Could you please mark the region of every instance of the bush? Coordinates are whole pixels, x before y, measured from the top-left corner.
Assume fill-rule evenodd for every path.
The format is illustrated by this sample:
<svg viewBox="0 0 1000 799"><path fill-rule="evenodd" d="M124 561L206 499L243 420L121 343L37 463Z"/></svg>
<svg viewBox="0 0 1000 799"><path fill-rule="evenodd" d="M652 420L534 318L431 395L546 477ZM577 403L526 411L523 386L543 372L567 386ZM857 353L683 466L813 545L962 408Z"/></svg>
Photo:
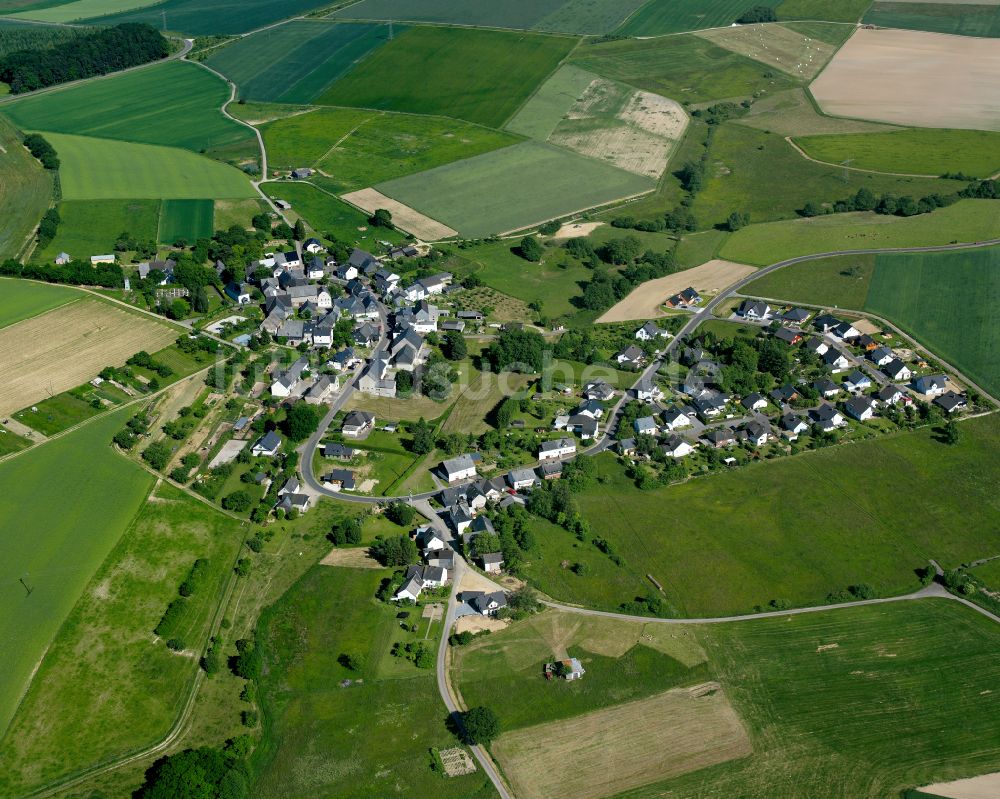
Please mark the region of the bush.
<svg viewBox="0 0 1000 799"><path fill-rule="evenodd" d="M736 19L736 22L740 24L748 24L772 22L777 21L777 16L773 8L763 5L756 5L744 12L741 16Z"/></svg>
<svg viewBox="0 0 1000 799"><path fill-rule="evenodd" d="M186 578L180 585L178 590L181 596L186 597L190 596L203 587L207 579L209 571L209 561L205 558L199 558L194 563Z"/></svg>
<svg viewBox="0 0 1000 799"><path fill-rule="evenodd" d="M517 254L526 260L532 262L540 262L545 250L534 235L529 235L522 238L516 250Z"/></svg>
<svg viewBox="0 0 1000 799"><path fill-rule="evenodd" d="M166 645L170 650L178 652L185 650L185 643L182 639L176 638L172 638L166 641Z"/></svg>
<svg viewBox="0 0 1000 799"><path fill-rule="evenodd" d="M479 706L470 709L462 714L462 725L465 735L466 741L471 744L488 744L500 735L501 728L499 719L493 710L484 706Z"/></svg>
<svg viewBox="0 0 1000 799"><path fill-rule="evenodd" d="M394 502L387 507L385 511L386 518L398 525L405 527L411 524L416 514L415 510L409 504L402 502Z"/></svg>
<svg viewBox="0 0 1000 799"><path fill-rule="evenodd" d="M154 469L161 471L165 468L170 459L172 453L170 447L164 442L154 442L145 449L142 454L142 458Z"/></svg>
<svg viewBox="0 0 1000 799"><path fill-rule="evenodd" d="M240 513L248 511L253 501L251 495L246 491L242 490L238 490L223 498L222 503L223 508L236 513Z"/></svg>
<svg viewBox="0 0 1000 799"><path fill-rule="evenodd" d="M561 223L557 220L551 220L544 223L539 227L539 232L544 235L549 236L553 235L558 232L561 227Z"/></svg>

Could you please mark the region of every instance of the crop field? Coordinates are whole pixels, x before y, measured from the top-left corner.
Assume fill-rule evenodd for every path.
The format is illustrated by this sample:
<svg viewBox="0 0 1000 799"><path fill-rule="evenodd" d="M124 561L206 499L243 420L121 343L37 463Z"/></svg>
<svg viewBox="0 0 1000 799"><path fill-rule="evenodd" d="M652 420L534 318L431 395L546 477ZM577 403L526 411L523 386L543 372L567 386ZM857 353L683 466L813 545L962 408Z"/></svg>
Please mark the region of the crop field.
<svg viewBox="0 0 1000 799"><path fill-rule="evenodd" d="M588 34L608 34L632 13L643 5L644 0L514 0L499 4L491 0L364 0L332 14L338 18L410 21L496 28L532 29L549 32Z"/></svg>
<svg viewBox="0 0 1000 799"><path fill-rule="evenodd" d="M428 748L456 745L445 727L446 710L440 700L432 671L423 671L407 663L394 663L388 651L399 628L395 609L375 602L373 596L388 570L316 567L305 574L277 603L265 611L258 628L258 643L262 646L265 668L259 694L267 720L264 739L253 762L259 794L279 799L312 796L389 796L403 783L416 794L433 794L444 799L486 799L495 795L481 771L445 780L432 770ZM358 673L348 670L337 661L344 652L358 657L363 665ZM341 690L336 683L345 679L357 682ZM427 643L436 648L437 636L433 634Z"/></svg>
<svg viewBox="0 0 1000 799"><path fill-rule="evenodd" d="M164 12L169 30L197 36L219 34L231 35L245 33L284 19L303 14L323 5L319 0L281 0L280 4L271 0L240 0L239 4L228 0L167 0L154 5L108 16L95 17L86 21L106 25L115 25L125 22L144 22L157 27L162 27Z"/></svg>
<svg viewBox="0 0 1000 799"><path fill-rule="evenodd" d="M802 88L795 88L757 100L747 114L735 121L736 124L749 126L785 136L805 136L829 134L876 133L903 130L895 126L858 120L829 117L819 113Z"/></svg>
<svg viewBox="0 0 1000 799"><path fill-rule="evenodd" d="M978 0L968 3L948 2L928 2L924 0L917 2L884 2L877 0L864 16L864 23L884 27L981 37L1000 37L1000 4L986 0Z"/></svg>
<svg viewBox="0 0 1000 799"><path fill-rule="evenodd" d="M725 99L774 93L799 85L799 80L744 56L718 46L699 36L685 35L660 39L640 40L630 39L590 45L575 52L570 62L588 71L682 102L700 103L716 99Z"/></svg>
<svg viewBox="0 0 1000 799"><path fill-rule="evenodd" d="M5 376L0 392L0 414L4 415L91 380L104 366L124 364L125 360L139 350L155 351L174 341L178 335L173 328L115 307L103 301L88 298L5 327L0 332L0 366Z"/></svg>
<svg viewBox="0 0 1000 799"><path fill-rule="evenodd" d="M245 174L235 168L182 149L81 136L49 133L46 137L58 151L61 160L60 175L63 197L68 200L129 199L159 199L248 198L256 195Z"/></svg>
<svg viewBox="0 0 1000 799"><path fill-rule="evenodd" d="M796 217L807 202L829 203L852 196L863 186L878 194L890 193L900 196L921 197L935 192L952 193L961 185L951 181L913 177L898 177L873 173L844 170L834 165L819 164L804 158L780 136L739 125L723 125L717 130L712 146L704 189L696 196L693 211L700 224L706 226L724 223L731 212L737 210L750 213L751 221L765 222Z"/></svg>
<svg viewBox="0 0 1000 799"><path fill-rule="evenodd" d="M878 256L864 308L885 317L897 324L934 352L951 362L995 396L1000 394L1000 364L996 356L1000 342L1000 310L995 299L1000 295L1000 248L994 247L958 253L888 254Z"/></svg>
<svg viewBox="0 0 1000 799"><path fill-rule="evenodd" d="M3 512L3 556L0 560L0 636L8 649L0 679L0 731L5 730L35 667L90 580L131 521L152 484L152 477L110 450L110 440L128 418L128 411L108 416L76 432L25 453L0 466L0 508ZM29 595L20 581L22 577L32 590Z"/></svg>
<svg viewBox="0 0 1000 799"><path fill-rule="evenodd" d="M194 658L172 653L152 632L197 558L207 558L210 567L204 585L188 599L188 625L181 635L188 645L187 655L200 652L214 610L245 533L240 524L164 483L157 488L89 583L49 649L1 748L7 768L0 767L0 790L9 795L21 795L36 786L152 742L165 733L180 710L186 684L197 667Z"/></svg>
<svg viewBox="0 0 1000 799"><path fill-rule="evenodd" d="M783 20L823 20L833 22L855 23L860 19L873 0L782 0L777 9L779 18Z"/></svg>
<svg viewBox="0 0 1000 799"><path fill-rule="evenodd" d="M221 79L201 67L185 62L173 61L167 63L19 100L4 106L4 112L23 130L54 132L184 148L196 151L225 147L243 142L254 136L250 129L221 115L220 107L229 97L229 89Z"/></svg>
<svg viewBox="0 0 1000 799"><path fill-rule="evenodd" d="M11 16L44 22L55 23L67 23L91 17L101 16L130 10L155 4L156 0L74 0L74 1L38 8L17 13Z"/></svg>
<svg viewBox="0 0 1000 799"><path fill-rule="evenodd" d="M359 107L448 116L495 127L501 126L572 49L577 41L571 38L507 32L449 28L416 27L407 30L365 59L316 99L317 104Z"/></svg>
<svg viewBox="0 0 1000 799"><path fill-rule="evenodd" d="M757 265L765 265L800 255L858 249L940 245L956 242L986 241L1000 236L1000 202L980 200L963 200L949 207L937 210L930 214L907 218L880 216L868 213L836 214L821 217L752 225L727 238L719 253L722 258Z"/></svg>
<svg viewBox="0 0 1000 799"><path fill-rule="evenodd" d="M811 156L819 160L840 164L850 159L851 166L878 171L936 175L960 172L968 176L987 178L1000 172L1000 133L987 131L924 129L911 129L887 133L844 135L809 136L796 139L796 143Z"/></svg>
<svg viewBox="0 0 1000 799"><path fill-rule="evenodd" d="M44 249L35 251L33 261L52 262L62 251L74 258L87 259L92 255L111 252L119 235L125 232L141 241L154 241L157 237L158 220L160 213L160 202L155 200L69 200L58 203L61 220L56 236Z"/></svg>
<svg viewBox="0 0 1000 799"><path fill-rule="evenodd" d="M540 141L546 141L579 98L595 79L595 75L571 64L562 66L548 78L505 126L507 130Z"/></svg>
<svg viewBox="0 0 1000 799"><path fill-rule="evenodd" d="M475 237L528 227L540 222L648 191L655 187L654 181L537 141L519 144L425 172L377 185L376 189L470 237Z"/></svg>
<svg viewBox="0 0 1000 799"><path fill-rule="evenodd" d="M284 25L263 31L230 44L209 57L205 63L237 84L240 97L246 100L288 103L308 103L361 60L388 40L388 26L363 24L335 24L327 20L295 20Z"/></svg>
<svg viewBox="0 0 1000 799"><path fill-rule="evenodd" d="M1000 764L993 734L998 709L996 648L1000 641L998 625L957 603L934 599L700 628L700 632L720 683L749 729L754 751L750 757L655 785L628 795L640 799L666 796L688 799L709 795L767 799L778 796L878 799L899 795L908 787L996 770ZM894 736L905 734L906 746L901 748Z"/></svg>
<svg viewBox="0 0 1000 799"><path fill-rule="evenodd" d="M781 70L795 77L808 80L816 76L834 54L836 48L832 45L779 24L758 24L711 30L702 32L698 35L724 48Z"/></svg>
<svg viewBox="0 0 1000 799"><path fill-rule="evenodd" d="M302 166L314 167L339 142L361 126L374 119L378 112L354 109L318 108L307 112L268 121L260 126L268 155L269 167L292 169Z"/></svg>
<svg viewBox="0 0 1000 799"><path fill-rule="evenodd" d="M682 0L652 0L631 17L617 32L632 37L660 36L667 34L710 28L726 27L733 23L748 8L743 0ZM781 0L766 0L757 5L778 6Z"/></svg>
<svg viewBox="0 0 1000 799"><path fill-rule="evenodd" d="M259 199L231 200L217 200L214 204L214 224L217 229L227 229L235 224L247 228L251 227L250 221L254 215L263 212L267 213L270 209L263 200Z"/></svg>
<svg viewBox="0 0 1000 799"><path fill-rule="evenodd" d="M191 244L200 238L210 238L213 232L214 212L214 200L194 199L168 199L161 203L158 240L169 245L181 239Z"/></svg>
<svg viewBox="0 0 1000 799"><path fill-rule="evenodd" d="M0 183L0 260L17 256L22 250L41 217L48 207L53 193L53 181L51 176L21 144L21 135L6 119L0 116L0 173L5 177Z"/></svg>
<svg viewBox="0 0 1000 799"><path fill-rule="evenodd" d="M821 258L786 267L755 280L745 288L747 292L756 296L856 310L864 310L876 259L876 255L846 255Z"/></svg>
<svg viewBox="0 0 1000 799"><path fill-rule="evenodd" d="M369 214L373 214L380 209L389 211L396 227L426 241L433 241L452 237L456 235L455 230L407 205L387 196L372 188L367 188L342 195L343 199Z"/></svg>
<svg viewBox="0 0 1000 799"><path fill-rule="evenodd" d="M811 92L822 109L828 113L920 127L1000 130L1000 41L967 37L950 37L931 33L886 29L871 30L859 29L811 86Z"/></svg>
<svg viewBox="0 0 1000 799"><path fill-rule="evenodd" d="M569 532L538 536L541 555L526 569L542 590L570 602L613 608L645 590L647 572L663 584L667 600L681 615L695 616L750 612L753 607L781 598L795 605L821 604L828 593L865 581L883 595L916 589L915 571L933 557L949 568L1000 549L988 520L1000 512L1000 500L989 487L999 478L989 454L1000 442L1000 419L992 416L964 422L961 444L946 448L930 429L810 452L651 491L639 491L611 458L601 458L598 472L606 479L577 498L595 536L605 538L624 561L624 567L613 567L614 579L578 575L561 568L561 562L608 563L608 558L592 546L574 547L575 539ZM745 512L761 520L756 526L742 524ZM907 496L905 504L892 499Z"/></svg>
<svg viewBox="0 0 1000 799"><path fill-rule="evenodd" d="M68 287L42 284L14 279L0 280L0 328L5 327L80 299L84 296L80 292Z"/></svg>

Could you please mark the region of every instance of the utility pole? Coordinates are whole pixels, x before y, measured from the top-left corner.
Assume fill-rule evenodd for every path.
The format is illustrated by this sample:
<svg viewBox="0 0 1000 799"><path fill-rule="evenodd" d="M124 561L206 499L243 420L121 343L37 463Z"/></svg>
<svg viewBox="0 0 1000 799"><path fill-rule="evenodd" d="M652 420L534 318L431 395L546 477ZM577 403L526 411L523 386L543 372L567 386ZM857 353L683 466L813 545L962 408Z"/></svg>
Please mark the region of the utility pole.
<svg viewBox="0 0 1000 799"><path fill-rule="evenodd" d="M843 182L849 183L849 168L852 163L854 159L847 159L840 164L844 167L843 178Z"/></svg>

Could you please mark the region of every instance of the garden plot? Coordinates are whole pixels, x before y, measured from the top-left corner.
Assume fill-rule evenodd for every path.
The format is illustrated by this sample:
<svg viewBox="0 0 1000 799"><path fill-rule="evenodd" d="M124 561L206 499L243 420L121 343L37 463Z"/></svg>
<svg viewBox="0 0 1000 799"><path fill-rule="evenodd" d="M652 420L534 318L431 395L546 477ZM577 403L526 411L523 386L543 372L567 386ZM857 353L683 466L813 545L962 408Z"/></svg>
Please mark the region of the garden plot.
<svg viewBox="0 0 1000 799"><path fill-rule="evenodd" d="M391 212L394 224L420 238L431 241L451 237L457 235L455 230L372 188L367 188L343 195L344 200L370 213L378 209L384 209Z"/></svg>
<svg viewBox="0 0 1000 799"><path fill-rule="evenodd" d="M911 31L884 29L873 30L859 29L839 52L811 86L813 96L826 113L922 127L1000 130L1000 41Z"/></svg>
<svg viewBox="0 0 1000 799"><path fill-rule="evenodd" d="M781 70L788 74L802 78L813 79L837 50L834 46L802 34L782 25L766 24L724 28L702 31L696 34L721 47Z"/></svg>

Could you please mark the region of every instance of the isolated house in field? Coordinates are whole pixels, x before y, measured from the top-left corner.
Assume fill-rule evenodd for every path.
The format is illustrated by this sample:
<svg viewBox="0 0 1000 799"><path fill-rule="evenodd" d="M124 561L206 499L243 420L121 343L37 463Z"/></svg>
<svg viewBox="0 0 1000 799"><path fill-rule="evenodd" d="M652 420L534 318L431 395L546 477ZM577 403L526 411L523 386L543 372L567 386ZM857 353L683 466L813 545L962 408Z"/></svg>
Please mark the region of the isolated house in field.
<svg viewBox="0 0 1000 799"><path fill-rule="evenodd" d="M543 672L546 679L551 679L555 677L568 681L574 681L582 678L586 671L577 657L562 660L545 664Z"/></svg>
<svg viewBox="0 0 1000 799"><path fill-rule="evenodd" d="M668 298L665 303L668 307L675 308L681 308L693 306L700 304L702 300L701 296L693 287L688 287L683 291Z"/></svg>
<svg viewBox="0 0 1000 799"><path fill-rule="evenodd" d="M441 465L445 476L449 483L452 483L473 478L477 475L476 464L471 454L466 453L457 457L443 461Z"/></svg>
<svg viewBox="0 0 1000 799"><path fill-rule="evenodd" d="M273 430L268 432L255 443L251 449L251 454L255 456L263 456L270 457L275 455L279 451L281 444L281 438Z"/></svg>
<svg viewBox="0 0 1000 799"><path fill-rule="evenodd" d="M71 256L65 252L60 252L55 259L55 265L65 265L71 261Z"/></svg>
<svg viewBox="0 0 1000 799"><path fill-rule="evenodd" d="M310 168L303 167L301 168L292 169L291 176L292 178L297 180L310 178L313 174L313 170Z"/></svg>

